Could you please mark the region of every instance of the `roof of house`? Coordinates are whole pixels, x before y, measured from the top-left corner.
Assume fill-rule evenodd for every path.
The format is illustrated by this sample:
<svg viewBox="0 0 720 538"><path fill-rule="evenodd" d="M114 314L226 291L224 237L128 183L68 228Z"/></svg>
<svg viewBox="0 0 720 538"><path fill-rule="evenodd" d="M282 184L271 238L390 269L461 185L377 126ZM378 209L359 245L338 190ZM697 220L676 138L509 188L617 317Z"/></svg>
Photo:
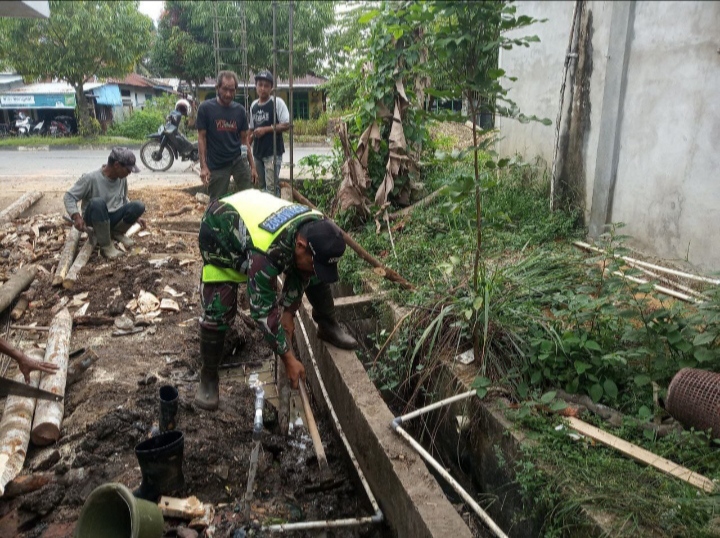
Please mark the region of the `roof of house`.
<svg viewBox="0 0 720 538"><path fill-rule="evenodd" d="M45 82L41 83L37 83L31 84L5 91L4 93L21 94L56 94L75 93L74 88L66 82Z"/></svg>
<svg viewBox="0 0 720 538"><path fill-rule="evenodd" d="M140 75L135 73L130 73L122 79L108 78L107 81L108 83L112 83L120 85L124 85L138 87L144 87L153 88L155 85Z"/></svg>
<svg viewBox="0 0 720 538"><path fill-rule="evenodd" d="M312 88L328 82L326 78L310 74L302 76L293 78L293 87L298 87ZM200 87L207 88L212 87L214 88L216 84L216 78L206 78L204 82L200 84ZM279 78L277 81L277 88L289 88L289 81L284 79ZM253 87L255 86L253 75L251 72L250 81L248 81L248 86ZM246 84L244 81L240 80L238 87L242 87Z"/></svg>

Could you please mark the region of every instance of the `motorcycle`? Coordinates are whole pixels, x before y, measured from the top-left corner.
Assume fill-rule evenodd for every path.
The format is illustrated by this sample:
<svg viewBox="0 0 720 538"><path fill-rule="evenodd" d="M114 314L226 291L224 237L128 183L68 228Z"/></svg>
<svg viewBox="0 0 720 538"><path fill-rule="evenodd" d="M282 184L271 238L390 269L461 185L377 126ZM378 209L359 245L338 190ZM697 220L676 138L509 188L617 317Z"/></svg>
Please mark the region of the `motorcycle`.
<svg viewBox="0 0 720 538"><path fill-rule="evenodd" d="M17 136L30 136L33 123L29 116L26 116L24 113L20 112L12 128L11 133Z"/></svg>
<svg viewBox="0 0 720 538"><path fill-rule="evenodd" d="M46 136L48 133L49 127L46 127L46 120L42 120L32 127L32 135L37 136Z"/></svg>
<svg viewBox="0 0 720 538"><path fill-rule="evenodd" d="M66 137L72 136L72 132L71 127L69 122L72 118L65 116L59 116L50 122L48 130L48 134L53 137Z"/></svg>
<svg viewBox="0 0 720 538"><path fill-rule="evenodd" d="M198 142L191 142L177 130L183 115L174 110L166 119L166 123L158 128L158 132L147 136L150 140L141 147L140 154L141 159L145 166L154 171L167 171L173 164L175 159L179 158L183 161L189 160L196 164L199 160Z"/></svg>

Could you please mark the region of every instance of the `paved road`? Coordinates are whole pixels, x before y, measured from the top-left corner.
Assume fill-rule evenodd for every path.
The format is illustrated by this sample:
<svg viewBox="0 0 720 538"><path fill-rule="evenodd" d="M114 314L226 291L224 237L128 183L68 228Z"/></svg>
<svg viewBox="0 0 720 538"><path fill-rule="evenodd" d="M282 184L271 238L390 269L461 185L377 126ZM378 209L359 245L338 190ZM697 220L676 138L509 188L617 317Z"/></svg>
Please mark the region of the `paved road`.
<svg viewBox="0 0 720 538"><path fill-rule="evenodd" d="M84 173L98 167L107 160L109 152L105 150L78 149L74 150L40 151L0 151L0 191L25 191L32 190L57 191L64 191L70 186ZM152 187L190 185L199 183L199 176L188 168L189 162L175 162L168 172L153 172L145 168L139 158L139 151L135 150L141 172L130 176L129 184L131 189L136 189L146 185ZM299 160L310 154L328 155L331 151L330 147L294 147L295 170L297 174ZM284 160L281 176L287 177L289 172L289 155L287 151L283 156Z"/></svg>

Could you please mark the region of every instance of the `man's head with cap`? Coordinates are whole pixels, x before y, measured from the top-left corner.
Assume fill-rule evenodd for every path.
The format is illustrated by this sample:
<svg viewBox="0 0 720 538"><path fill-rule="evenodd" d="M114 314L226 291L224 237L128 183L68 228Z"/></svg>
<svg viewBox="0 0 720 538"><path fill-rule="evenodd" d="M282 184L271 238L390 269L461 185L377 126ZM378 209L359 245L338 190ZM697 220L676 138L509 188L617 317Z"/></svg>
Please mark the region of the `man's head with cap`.
<svg viewBox="0 0 720 538"><path fill-rule="evenodd" d="M107 166L115 177L121 178L126 177L132 172L138 173L140 170L136 164L136 158L134 154L130 149L123 147L114 147L109 156Z"/></svg>
<svg viewBox="0 0 720 538"><path fill-rule="evenodd" d="M322 282L329 283L337 282L339 278L337 264L345 251L346 245L341 231L331 220L323 219L306 223L300 227L296 241L295 258L295 265L302 272L306 274L315 274Z"/></svg>

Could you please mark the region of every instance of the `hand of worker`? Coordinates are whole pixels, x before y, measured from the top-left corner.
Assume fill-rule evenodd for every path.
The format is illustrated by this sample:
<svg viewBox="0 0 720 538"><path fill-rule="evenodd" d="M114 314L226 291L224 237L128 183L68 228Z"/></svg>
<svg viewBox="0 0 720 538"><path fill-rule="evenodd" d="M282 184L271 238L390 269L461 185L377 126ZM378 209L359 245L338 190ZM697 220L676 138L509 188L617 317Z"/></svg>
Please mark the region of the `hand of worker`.
<svg viewBox="0 0 720 538"><path fill-rule="evenodd" d="M147 228L147 226L145 220L142 218L138 218L136 222L140 225L143 230Z"/></svg>
<svg viewBox="0 0 720 538"><path fill-rule="evenodd" d="M259 182L259 177L257 171L257 170L254 166L251 171L251 176L252 182L254 186L257 186Z"/></svg>
<svg viewBox="0 0 720 538"><path fill-rule="evenodd" d="M293 389L298 389L298 383L300 379L305 380L305 369L302 363L295 358L290 352L288 357L283 359L284 364L287 376Z"/></svg>
<svg viewBox="0 0 720 538"><path fill-rule="evenodd" d="M75 213L72 217L73 224L76 229L81 232L85 231L85 224L84 220L80 214L79 213Z"/></svg>
<svg viewBox="0 0 720 538"><path fill-rule="evenodd" d="M208 167L206 166L201 166L200 177L203 184L203 185L207 186L209 184L210 178L210 171Z"/></svg>
<svg viewBox="0 0 720 538"><path fill-rule="evenodd" d="M58 370L58 366L52 363L42 361L34 359L27 355L18 351L18 355L14 357L16 359L20 371L23 375L26 383L30 383L30 373L36 370L47 373L53 374Z"/></svg>

